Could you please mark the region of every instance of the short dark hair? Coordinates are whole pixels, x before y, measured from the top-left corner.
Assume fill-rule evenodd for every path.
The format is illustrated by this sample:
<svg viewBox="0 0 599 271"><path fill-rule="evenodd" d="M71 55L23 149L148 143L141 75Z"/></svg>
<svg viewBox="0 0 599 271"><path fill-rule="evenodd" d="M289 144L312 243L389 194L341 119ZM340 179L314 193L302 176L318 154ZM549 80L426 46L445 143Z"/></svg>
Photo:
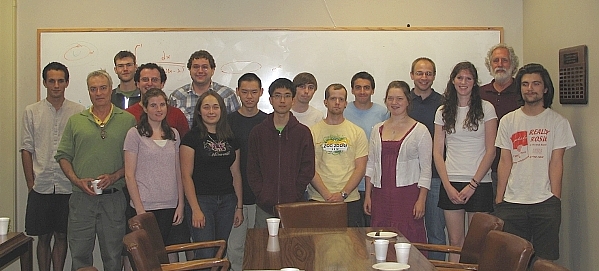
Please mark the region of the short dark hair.
<svg viewBox="0 0 599 271"><path fill-rule="evenodd" d="M316 90L318 88L316 79L313 74L307 72L303 72L296 75L293 80L293 86L296 88L301 85L309 84L313 84L315 87Z"/></svg>
<svg viewBox="0 0 599 271"><path fill-rule="evenodd" d="M57 62L51 62L45 66L42 72L42 77L44 82L45 81L47 80L47 74L49 70L54 70L63 71L65 76L65 81L69 82L69 73L68 69L64 64Z"/></svg>
<svg viewBox="0 0 599 271"><path fill-rule="evenodd" d="M166 83L167 77L165 70L160 66L155 63L146 63L139 66L138 67L134 75L134 82L139 83L140 79L140 74L142 70L147 69L156 69L159 71L161 80L162 83Z"/></svg>
<svg viewBox="0 0 599 271"><path fill-rule="evenodd" d="M330 92L330 89L336 90L341 89L345 90L345 99L347 99L347 90L342 84L338 83L334 83L327 86L327 88L325 90L325 99L328 99L330 95L329 90Z"/></svg>
<svg viewBox="0 0 599 271"><path fill-rule="evenodd" d="M246 81L251 82L253 81L258 82L260 88L262 88L262 86L261 79L254 73L244 73L238 80L238 87L242 86L241 85L241 82Z"/></svg>
<svg viewBox="0 0 599 271"><path fill-rule="evenodd" d="M128 51L121 51L117 53L114 58L114 63L116 66L116 61L124 58L129 57L133 59L134 64L136 64L136 57L132 52Z"/></svg>
<svg viewBox="0 0 599 271"><path fill-rule="evenodd" d="M292 97L295 97L296 93L296 89L293 86L293 85L292 81L286 78L279 78L274 81L273 81L269 87L269 95L272 96L275 90L281 88L289 89L292 93Z"/></svg>
<svg viewBox="0 0 599 271"><path fill-rule="evenodd" d="M357 73L352 77L351 82L351 88L353 89L355 81L358 79L365 79L370 81L372 89L375 89L375 81L372 75L365 71L362 71Z"/></svg>
<svg viewBox="0 0 599 271"><path fill-rule="evenodd" d="M189 59L187 64L187 68L190 69L191 69L191 67L193 60L203 58L208 60L209 62L210 67L213 69L217 68L216 67L215 61L213 57L208 51L204 50L200 50L193 53L192 54Z"/></svg>
<svg viewBox="0 0 599 271"><path fill-rule="evenodd" d="M543 95L544 108L550 108L552 104L554 95L554 87L549 73L541 64L532 63L525 65L518 70L515 81L517 85L521 90L522 77L526 74L533 74L535 73L540 75L543 79L544 87L548 90ZM521 93L520 95L520 101L523 105L523 98Z"/></svg>
<svg viewBox="0 0 599 271"><path fill-rule="evenodd" d="M433 74L437 75L436 74L436 65L433 60L427 57L420 57L416 59L412 62L410 73L413 74L414 72L415 67L419 61L427 61L432 64L433 70Z"/></svg>

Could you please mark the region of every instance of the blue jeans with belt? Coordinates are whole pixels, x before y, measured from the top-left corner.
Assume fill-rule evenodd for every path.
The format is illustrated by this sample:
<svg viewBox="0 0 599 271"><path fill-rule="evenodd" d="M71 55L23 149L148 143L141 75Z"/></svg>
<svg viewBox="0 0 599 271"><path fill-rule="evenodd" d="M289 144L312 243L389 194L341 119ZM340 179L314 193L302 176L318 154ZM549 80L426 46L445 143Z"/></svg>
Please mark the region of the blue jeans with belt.
<svg viewBox="0 0 599 271"><path fill-rule="evenodd" d="M196 242L218 240L223 240L227 241L234 221L235 210L237 202L237 198L235 194L228 194L224 195L197 195L197 199L200 207L205 217L205 227L202 229L193 227L190 219L188 220L192 240ZM216 248L205 248L194 251L195 259L213 258L217 250ZM185 215L190 218L192 217L192 210L188 203L185 204Z"/></svg>

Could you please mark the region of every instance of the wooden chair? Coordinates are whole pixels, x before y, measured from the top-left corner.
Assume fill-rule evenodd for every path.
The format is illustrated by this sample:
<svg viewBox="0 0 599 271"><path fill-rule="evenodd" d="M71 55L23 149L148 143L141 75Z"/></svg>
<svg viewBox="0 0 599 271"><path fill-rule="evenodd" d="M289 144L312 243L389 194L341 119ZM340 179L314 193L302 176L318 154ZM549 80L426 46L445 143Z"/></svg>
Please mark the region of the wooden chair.
<svg viewBox="0 0 599 271"><path fill-rule="evenodd" d="M133 231L144 229L150 237L150 248L157 257L160 263L165 264L169 263L168 253L187 251L203 248L218 247L217 251L214 258L221 259L224 254L226 246L226 241L222 240L179 244L165 246L155 217L153 213L148 212L143 214L137 215L128 220L129 228Z"/></svg>
<svg viewBox="0 0 599 271"><path fill-rule="evenodd" d="M334 202L336 203L311 201L309 202L300 202L280 204L275 206L275 212L281 220L281 228L347 228L347 205L343 202Z"/></svg>
<svg viewBox="0 0 599 271"><path fill-rule="evenodd" d="M566 268L551 261L539 258L537 258L532 267L532 271L568 271L570 270Z"/></svg>
<svg viewBox="0 0 599 271"><path fill-rule="evenodd" d="M437 267L460 268L466 268L470 266L469 264L475 264L479 263L480 254L482 250L486 236L492 230L497 230L501 231L505 222L501 219L492 215L484 213L475 213L470 224L462 247L443 245L430 244L412 243L412 245L421 250L430 251L461 254L459 263L455 263L436 260L429 260Z"/></svg>
<svg viewBox="0 0 599 271"><path fill-rule="evenodd" d="M479 258L479 264L477 265L473 264L464 266L463 268L450 268L440 267L436 270L445 271L470 270L487 271L526 271L534 250L530 242L518 236L508 233L495 230L491 230L485 239L483 248Z"/></svg>
<svg viewBox="0 0 599 271"><path fill-rule="evenodd" d="M487 235L479 261L478 270L483 271L503 271L507 270L518 271L526 271L529 262L534 251L532 244L528 241L518 236L509 233L493 230Z"/></svg>
<svg viewBox="0 0 599 271"><path fill-rule="evenodd" d="M213 271L219 270L223 271L228 270L230 264L227 259L219 259L215 258L196 260L178 263L165 264L161 264L157 256L153 251L151 242L146 231L143 229L139 229L124 236L123 242L133 261L137 269L143 271L159 271L182 270L194 270L204 268L212 268Z"/></svg>

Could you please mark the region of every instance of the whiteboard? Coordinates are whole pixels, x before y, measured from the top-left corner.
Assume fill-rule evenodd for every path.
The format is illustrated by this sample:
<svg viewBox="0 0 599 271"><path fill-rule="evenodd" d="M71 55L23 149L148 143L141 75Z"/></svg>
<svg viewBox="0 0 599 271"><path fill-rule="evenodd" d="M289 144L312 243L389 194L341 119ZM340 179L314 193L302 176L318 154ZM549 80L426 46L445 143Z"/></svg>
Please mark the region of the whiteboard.
<svg viewBox="0 0 599 271"><path fill-rule="evenodd" d="M419 28L359 29L339 30L333 29L283 30L217 30L187 29L105 29L101 30L87 29L38 29L38 75L41 82L41 71L46 64L53 61L61 62L69 68L70 82L66 92L66 98L87 106L91 105L86 86L86 77L89 72L99 69L106 69L113 78L115 88L119 79L114 72L113 55L122 50L129 50L136 55L138 65L152 61L163 67L167 73L167 80L164 89L167 94L179 87L192 82L186 66L189 56L195 51L203 49L208 51L214 56L217 66L212 80L235 89L239 77L246 72L255 72L261 79L265 92L259 103L259 108L268 113L273 111L268 100L267 89L271 82L280 77L292 79L296 74L306 71L314 74L318 82L318 89L311 104L324 112L324 90L330 83L342 83L349 91L351 77L357 72L366 71L374 75L376 86L373 101L382 104L387 84L394 80L403 80L413 85L409 75L412 60L425 55L435 61L438 73L433 87L438 92L443 93L453 66L460 61L470 61L477 67L481 83L485 84L492 79L484 65L484 59L489 48L501 41L503 28L482 27L460 28ZM40 100L46 97L46 89L38 82ZM348 100L354 100L350 93Z"/></svg>

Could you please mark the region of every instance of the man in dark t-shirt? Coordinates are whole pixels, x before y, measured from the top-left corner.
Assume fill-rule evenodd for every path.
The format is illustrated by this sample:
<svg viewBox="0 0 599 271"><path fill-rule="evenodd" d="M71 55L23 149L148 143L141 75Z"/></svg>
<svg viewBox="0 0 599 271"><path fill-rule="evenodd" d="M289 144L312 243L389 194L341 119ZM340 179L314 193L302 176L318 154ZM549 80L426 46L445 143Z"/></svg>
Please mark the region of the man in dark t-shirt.
<svg viewBox="0 0 599 271"><path fill-rule="evenodd" d="M242 178L243 192L243 208L244 222L238 227L233 227L228 240L227 255L231 263L231 270L242 270L242 266L247 228L254 228L256 208L256 198L249 186L247 179L247 163L248 141L249 135L253 127L260 123L266 118L267 114L259 110L257 106L259 99L263 92L260 78L253 73L246 73L239 78L236 93L239 97L242 105L238 110L231 113L227 116L229 124L240 147L240 166Z"/></svg>

